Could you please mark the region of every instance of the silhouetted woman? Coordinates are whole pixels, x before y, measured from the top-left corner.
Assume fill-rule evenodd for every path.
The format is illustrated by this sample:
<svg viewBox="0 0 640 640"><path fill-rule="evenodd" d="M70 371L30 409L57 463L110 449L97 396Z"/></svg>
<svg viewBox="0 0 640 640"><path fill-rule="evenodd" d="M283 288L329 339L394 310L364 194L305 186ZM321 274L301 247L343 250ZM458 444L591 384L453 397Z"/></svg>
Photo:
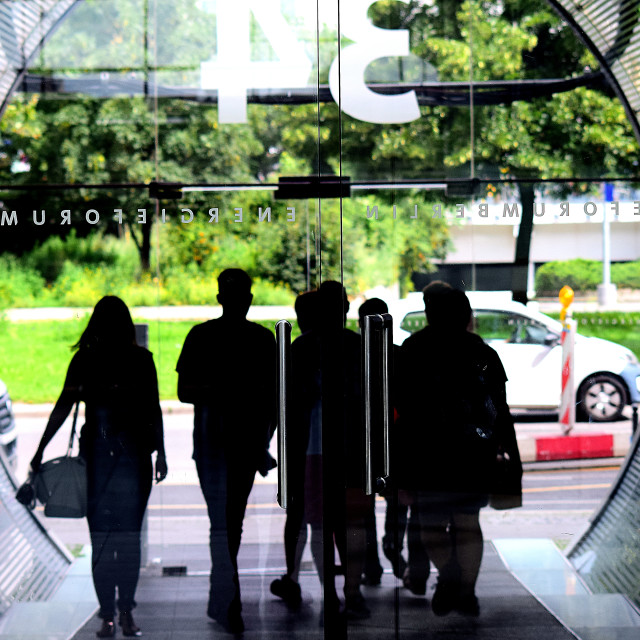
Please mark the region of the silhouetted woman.
<svg viewBox="0 0 640 640"><path fill-rule="evenodd" d="M479 616L480 608L475 589L483 554L483 537L479 519L480 509L488 504L492 476L499 450L508 455L521 478L522 470L513 422L506 400L506 376L498 354L477 335L468 331L472 316L470 302L464 292L432 284L424 290L425 309L428 325L405 340L400 349L396 381L399 438L401 443L400 487L411 490L413 501L410 509L417 512L423 539L432 561L438 570L438 580L431 603L433 612L440 616L456 611L464 615Z"/></svg>
<svg viewBox="0 0 640 640"><path fill-rule="evenodd" d="M62 392L52 412L31 466L35 471L40 466L44 449L64 422L77 400L85 403L85 422L80 435L80 453L86 459L88 486L88 521L92 545L92 573L103 625L96 635L101 638L115 636L116 589L120 623L124 636L140 636L141 632L133 620L132 612L140 565L140 531L152 483L152 452L157 451L155 478L159 482L167 476L167 468L163 439L163 427L158 391L157 376L152 354L135 343L135 329L128 309L122 299L107 295L98 302L86 328L75 346L76 351L70 363Z"/></svg>

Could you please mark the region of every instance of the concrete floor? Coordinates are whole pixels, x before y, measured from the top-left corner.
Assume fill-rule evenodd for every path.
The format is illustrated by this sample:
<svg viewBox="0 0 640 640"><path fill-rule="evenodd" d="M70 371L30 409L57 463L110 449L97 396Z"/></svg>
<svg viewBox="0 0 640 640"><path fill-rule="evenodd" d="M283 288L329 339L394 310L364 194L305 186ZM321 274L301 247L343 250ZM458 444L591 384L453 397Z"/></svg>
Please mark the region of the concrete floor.
<svg viewBox="0 0 640 640"><path fill-rule="evenodd" d="M574 637L507 570L492 543L487 541L477 591L482 613L476 620L453 613L440 618L433 615L429 605L436 579L430 579L426 597L414 596L404 588L397 587L397 582L390 573L384 573L382 585L378 587L364 587L363 591L372 614L368 620L349 622L349 638L376 639L396 638L396 624L401 638L444 638L490 640L568 640ZM195 640L230 637L221 627L206 617L208 577L197 570L190 576L168 577L152 568L143 572L137 594L138 607L134 617L146 636L158 640ZM241 636L248 640L269 639L306 640L323 638L323 629L319 626L321 603L319 581L311 570L301 576L304 603L298 612L291 611L269 591L270 582L279 575L273 571L257 575L244 571L240 574L246 632ZM165 559L176 566L187 565L204 549L191 547L163 548ZM74 636L74 640L93 640L101 622L94 617ZM395 612L396 600L398 604L398 617Z"/></svg>

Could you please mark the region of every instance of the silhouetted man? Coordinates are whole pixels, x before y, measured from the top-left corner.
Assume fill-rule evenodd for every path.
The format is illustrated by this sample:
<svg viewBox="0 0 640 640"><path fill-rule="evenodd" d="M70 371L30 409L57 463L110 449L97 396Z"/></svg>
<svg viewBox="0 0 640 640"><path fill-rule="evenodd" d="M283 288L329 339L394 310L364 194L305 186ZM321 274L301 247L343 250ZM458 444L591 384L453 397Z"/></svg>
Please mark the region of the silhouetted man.
<svg viewBox="0 0 640 640"><path fill-rule="evenodd" d="M275 339L269 330L245 319L252 300L250 277L241 269L227 269L218 276L219 292L217 298L223 309L222 317L194 326L187 336L177 364L179 400L194 405L194 450L193 455L211 523L210 536L211 561L210 592L207 614L233 633L243 631L237 561L246 506L257 469L266 474L265 464L268 443L274 427L276 391L276 352Z"/></svg>

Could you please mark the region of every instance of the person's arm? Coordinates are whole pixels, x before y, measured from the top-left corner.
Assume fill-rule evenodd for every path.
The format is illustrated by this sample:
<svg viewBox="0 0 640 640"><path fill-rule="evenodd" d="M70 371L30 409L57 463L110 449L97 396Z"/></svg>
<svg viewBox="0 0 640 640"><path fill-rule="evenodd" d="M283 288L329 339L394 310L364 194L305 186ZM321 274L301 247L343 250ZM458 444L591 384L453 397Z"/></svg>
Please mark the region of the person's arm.
<svg viewBox="0 0 640 640"><path fill-rule="evenodd" d="M497 423L499 430L500 445L516 466L517 464L522 474L522 465L515 430L514 422L507 402L506 391L506 386L507 376L498 354L492 349L493 363L492 361L493 383L494 389L492 392L492 398L496 406L497 414Z"/></svg>
<svg viewBox="0 0 640 640"><path fill-rule="evenodd" d="M72 360L69 366L63 389L51 413L37 450L31 462L31 467L33 471L37 471L42 461L43 453L45 448L55 435L67 418L71 411L76 401L80 400L80 386L78 374L78 370L77 353Z"/></svg>
<svg viewBox="0 0 640 640"><path fill-rule="evenodd" d="M278 353L276 340L272 337L269 342L267 361L270 363L267 371L267 375L266 379L270 385L269 390L268 402L270 407L270 414L267 447L276 430L278 419L278 386L277 382L278 372Z"/></svg>
<svg viewBox="0 0 640 640"><path fill-rule="evenodd" d="M150 365L149 378L149 398L152 421L154 450L157 452L155 465L154 476L157 483L163 481L166 477L168 473L168 468L164 444L164 433L162 412L160 404L158 385L157 372L153 358L149 352L149 361Z"/></svg>

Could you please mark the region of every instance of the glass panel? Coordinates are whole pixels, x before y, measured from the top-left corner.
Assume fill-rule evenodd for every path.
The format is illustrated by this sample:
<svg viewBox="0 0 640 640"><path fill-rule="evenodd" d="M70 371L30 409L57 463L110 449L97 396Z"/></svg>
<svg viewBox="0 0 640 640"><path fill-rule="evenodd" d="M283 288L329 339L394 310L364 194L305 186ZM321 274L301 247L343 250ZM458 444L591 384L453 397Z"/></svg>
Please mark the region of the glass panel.
<svg viewBox="0 0 640 640"><path fill-rule="evenodd" d="M254 307L278 306L260 317L269 329L297 295L332 279L345 286L352 304L348 326L355 329L357 304L364 298L383 297L393 309L397 342L425 324L419 290L436 277L466 288L535 292L534 273L539 264L571 254L600 260L601 241L611 230L616 263L633 260L637 190L621 182L636 175L637 144L622 108L605 85L594 59L545 3L313 1L105 0L76 3L49 34L48 3L3 3L22 38L28 12L43 11L38 37L45 45L33 56L8 54L12 29L2 37L6 62L25 72L2 118L0 237L1 305L12 308L66 306L74 319L37 331L1 374L16 399L40 403L56 399L70 354L40 350L74 344L84 325L84 315L103 294L118 294L134 311L134 320L147 324L164 404L171 483L154 488L148 522L150 573L160 568L199 581L188 618L202 622L195 633L208 634L204 612L209 567L207 518L190 455L191 414L176 402L176 362L189 328L216 313L214 280L226 266L241 266L254 277ZM239 561L248 624L266 634L305 632L330 636L346 619L318 628L323 596L309 548L300 563L304 607L298 613L281 612L268 586L284 572L283 515L274 505L275 489L273 472L250 495ZM402 563L392 548L420 547L418 534L406 521L405 496L392 492L374 502L377 528L349 519L348 537L362 539L363 528L385 569L380 588L362 587L371 616L351 610L349 632L368 637L454 631L424 613L421 579L403 581ZM514 365L529 376L544 371L535 384L521 384L509 373L509 402L517 407L556 408L560 351L542 319L478 315L476 331L499 351L506 369ZM612 379L592 381L577 394L597 393L597 406L617 411L612 398L635 397L634 356L617 351L623 363ZM346 522L353 507L365 507L356 481L340 487L340 517ZM347 457L339 472L347 475L359 465L359 446L326 451L325 462ZM353 571L361 545L339 560L332 543L324 545L324 563ZM39 417L18 458L23 477L45 422ZM8 355L25 321L11 320L1 326ZM545 535L566 540L566 525L553 513ZM483 589L501 564L489 546ZM60 529L63 540L87 542L70 523ZM529 248L526 211L535 203L535 234ZM324 494L324 542L335 537ZM494 513L481 513L491 532L501 531ZM609 232L600 214L605 200L612 218ZM25 387L24 369L43 376ZM425 589L431 601L435 572ZM513 527L516 517L509 513L502 519ZM361 437L360 422L349 434Z"/></svg>
<svg viewBox="0 0 640 640"><path fill-rule="evenodd" d="M600 207L606 197L599 183L606 176L635 174L628 162L611 162L605 147L589 144L579 130L591 126L599 110L591 101L605 98L596 78L597 63L554 16L532 4L450 3L360 3L341 8L341 58L340 171L352 178L351 199L343 201L344 281L355 278L362 298L381 297L390 303L399 342L426 325L420 290L432 280L442 279L463 290L533 291L537 251L548 255L558 247L560 260L568 253L600 259L601 235L588 246L577 237L588 226L560 229L563 203L577 213L588 200ZM479 513L486 539L477 588L481 612L477 619L474 600L457 601L445 612L434 601L434 586L450 577L435 548L426 592L429 603L440 615L434 617L417 595L423 591L420 580L395 580L386 561L380 588L362 587L372 618L349 622L352 637L379 632L382 637L422 637L426 634L463 634L487 628L487 610L502 616L522 595L499 556L507 547L494 540L508 533L518 537L515 522L525 522L533 528L533 505L545 490L532 473L525 476L525 510L500 512L484 509ZM477 311L474 330L496 349L508 373L507 396L513 408L555 409L559 400L562 363L552 320L548 326L531 308L533 318L509 312ZM400 106L392 108L398 120L362 116L368 100L355 98L357 79L349 67L365 30L348 32L362 8L377 27L409 31L409 52L370 61L364 73L377 95L369 96L381 115L386 113L380 96L398 98L402 88L417 89L419 109L416 118L407 117ZM433 383L441 392L439 399L427 388L414 390L424 397L424 429L439 411L454 411L464 389L443 409L449 387L463 386L454 375L446 379L448 353L433 361L425 351L424 370L433 370ZM532 578L548 585L533 592L564 589L552 553L545 556L541 548L539 558L546 568ZM547 427L544 422L531 427L524 421L515 426L523 442L523 457L533 455L525 451ZM562 628L548 629L545 609L535 608L535 628L560 637L570 637ZM535 234L529 248L524 211L535 201ZM563 519L556 511L549 515L547 535L558 541ZM387 518L407 561L406 527ZM426 437L414 459L416 471L429 466ZM385 520L383 502L378 500L378 536L381 540ZM382 56L386 53L384 35L370 38ZM626 125L623 137L635 150L638 146ZM391 493L390 498L402 504L408 495ZM550 500L567 500L564 488ZM520 629L508 629L505 634L519 638ZM452 534L457 522L449 521L447 533ZM387 607L394 600L394 620ZM398 463L410 467L409 456ZM387 184L375 190L377 179ZM549 240L555 223L556 240ZM416 513L425 505L413 503ZM580 148L579 157L570 150Z"/></svg>
<svg viewBox="0 0 640 640"><path fill-rule="evenodd" d="M3 120L5 136L2 249L15 251L23 289L10 306L58 304L89 309L105 294L120 296L132 310L135 321L146 323L159 378L169 469L168 481L153 488L143 534L143 570L137 598L146 604L134 613L145 634L186 624L199 636L212 633L207 619L209 582L209 518L191 455L194 409L177 401L176 363L190 328L218 314L215 278L227 267L242 267L253 276L253 304L249 318L272 331L284 308L291 319L294 294L317 286L322 276L321 250L326 253L327 277L340 278L340 224L334 225L335 202L328 202L327 240L320 242L321 209L319 200L274 198L278 174L313 173L319 162L317 89L312 74L317 73L315 4L296 18L293 3L282 4L282 15L263 2L229 13L224 3L167 2L80 2L32 63L23 94L16 95ZM289 612L270 591L270 584L286 572L283 538L285 515L276 505L275 471L267 472L267 453L248 500L238 564L246 627L259 634L322 637L323 591L307 547L298 566L304 598L300 611ZM295 156L285 154L286 132L295 114L303 121L304 143ZM61 540L70 544L89 543L82 521L59 524ZM45 423L40 419L30 439L21 443L20 472L23 477ZM56 384L39 396L42 401L55 401L69 357L65 351L63 363L48 375ZM50 358L51 334L30 347L43 363ZM167 605L153 584L169 587L173 601L187 600L186 609ZM85 324L84 315L58 341L73 344ZM290 87L302 89L303 105L287 104ZM233 363L212 361L211 366L222 374ZM39 631L32 620L18 635ZM245 390L249 398L262 381ZM94 619L82 633L94 633ZM31 398L16 389L17 400ZM11 270L14 258L3 254Z"/></svg>

